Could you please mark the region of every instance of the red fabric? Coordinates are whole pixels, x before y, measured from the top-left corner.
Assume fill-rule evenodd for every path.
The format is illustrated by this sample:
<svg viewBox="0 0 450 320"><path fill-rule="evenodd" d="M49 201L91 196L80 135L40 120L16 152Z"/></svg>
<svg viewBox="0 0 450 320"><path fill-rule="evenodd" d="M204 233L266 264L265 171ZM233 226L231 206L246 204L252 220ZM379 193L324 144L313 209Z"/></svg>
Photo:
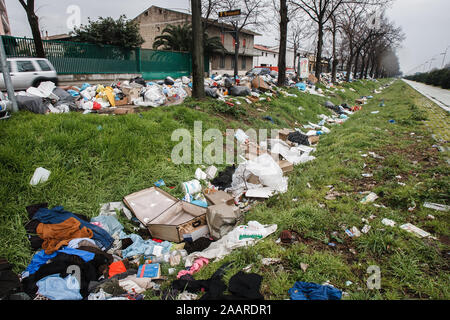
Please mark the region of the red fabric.
<svg viewBox="0 0 450 320"><path fill-rule="evenodd" d="M94 101L93 106L93 110L100 110L101 109L101 105L97 102Z"/></svg>
<svg viewBox="0 0 450 320"><path fill-rule="evenodd" d="M161 243L164 241L160 239L153 238L152 241L156 242Z"/></svg>
<svg viewBox="0 0 450 320"><path fill-rule="evenodd" d="M122 261L116 261L118 262L113 262L109 267L109 278L113 277L114 275L122 273L128 271Z"/></svg>

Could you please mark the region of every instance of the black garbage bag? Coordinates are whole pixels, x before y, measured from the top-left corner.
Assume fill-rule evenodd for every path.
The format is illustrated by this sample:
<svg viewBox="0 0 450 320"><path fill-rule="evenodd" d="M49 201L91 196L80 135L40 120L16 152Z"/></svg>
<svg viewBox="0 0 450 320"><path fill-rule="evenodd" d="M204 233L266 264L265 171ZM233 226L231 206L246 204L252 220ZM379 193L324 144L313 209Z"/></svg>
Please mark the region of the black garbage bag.
<svg viewBox="0 0 450 320"><path fill-rule="evenodd" d="M49 102L44 100L43 98L36 96L35 96L16 95L16 99L19 110L23 110L32 112L34 113L43 114L47 113L48 109L47 105L48 107Z"/></svg>
<svg viewBox="0 0 450 320"><path fill-rule="evenodd" d="M169 85L174 85L175 82L173 78L169 77L166 77L164 81L164 84Z"/></svg>
<svg viewBox="0 0 450 320"><path fill-rule="evenodd" d="M251 89L245 86L231 86L229 89L229 94L233 96L246 96L251 95Z"/></svg>
<svg viewBox="0 0 450 320"><path fill-rule="evenodd" d="M146 84L145 80L141 77L137 77L135 78L130 80L130 83L134 82L139 84L143 86L146 86Z"/></svg>
<svg viewBox="0 0 450 320"><path fill-rule="evenodd" d="M205 85L205 92L206 96L207 96L217 99L219 96L217 90L217 88L213 88L207 87Z"/></svg>
<svg viewBox="0 0 450 320"><path fill-rule="evenodd" d="M224 79L224 85L227 89L228 88L232 87L233 84L231 79L227 77L225 78Z"/></svg>
<svg viewBox="0 0 450 320"><path fill-rule="evenodd" d="M297 144L309 146L310 144L308 137L308 136L301 133L297 131L289 133L289 134L287 139L292 142L295 143L299 143Z"/></svg>

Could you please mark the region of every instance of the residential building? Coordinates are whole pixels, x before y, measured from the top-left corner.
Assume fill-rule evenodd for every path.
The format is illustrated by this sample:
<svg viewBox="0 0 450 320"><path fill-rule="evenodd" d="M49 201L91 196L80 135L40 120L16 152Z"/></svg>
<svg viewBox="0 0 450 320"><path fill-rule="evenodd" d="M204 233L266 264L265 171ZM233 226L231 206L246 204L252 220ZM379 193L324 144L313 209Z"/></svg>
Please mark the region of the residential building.
<svg viewBox="0 0 450 320"><path fill-rule="evenodd" d="M0 35L11 35L11 30L7 12L6 5L4 0L0 0L0 17L1 21L0 26Z"/></svg>
<svg viewBox="0 0 450 320"><path fill-rule="evenodd" d="M139 23L140 33L144 40L142 48L153 49L153 43L156 37L162 34L165 27L169 25L177 25L190 24L192 20L190 14L160 7L152 6L133 19ZM232 35L233 28L231 25L219 23L215 20L209 19L207 25L207 33L209 37L219 37L226 50L224 54L218 53L213 54L210 58L210 72L221 74L233 74L235 58L234 56L235 48L235 41ZM240 76L244 74L253 67L254 45L254 36L259 34L249 30L243 29L240 33L240 43L238 63L238 68Z"/></svg>
<svg viewBox="0 0 450 320"><path fill-rule="evenodd" d="M266 67L278 66L278 55L279 57L278 51L273 50L263 45L255 44L254 47L255 55L253 58L253 67L261 66Z"/></svg>

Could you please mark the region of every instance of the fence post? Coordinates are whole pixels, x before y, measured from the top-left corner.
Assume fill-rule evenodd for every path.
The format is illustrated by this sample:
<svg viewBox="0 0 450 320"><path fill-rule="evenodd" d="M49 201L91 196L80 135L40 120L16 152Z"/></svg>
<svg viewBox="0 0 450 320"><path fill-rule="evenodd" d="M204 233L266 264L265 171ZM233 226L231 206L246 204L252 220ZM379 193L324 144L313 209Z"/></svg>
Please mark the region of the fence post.
<svg viewBox="0 0 450 320"><path fill-rule="evenodd" d="M12 109L13 113L18 111L18 107L15 95L13 86L10 75L10 71L7 64L7 59L3 42L3 36L0 36L0 57L3 75L5 85L7 90L8 96L8 98L11 102Z"/></svg>

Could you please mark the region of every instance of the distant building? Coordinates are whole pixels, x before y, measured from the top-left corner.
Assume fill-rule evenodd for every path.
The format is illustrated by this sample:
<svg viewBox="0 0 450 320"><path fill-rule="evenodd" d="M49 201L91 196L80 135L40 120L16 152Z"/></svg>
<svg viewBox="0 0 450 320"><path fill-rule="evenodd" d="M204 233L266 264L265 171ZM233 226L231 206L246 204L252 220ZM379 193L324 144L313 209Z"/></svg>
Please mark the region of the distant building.
<svg viewBox="0 0 450 320"><path fill-rule="evenodd" d="M278 51L273 50L263 45L255 44L254 47L255 55L253 58L253 67L261 66L263 67L267 67L278 66L278 55L279 57Z"/></svg>
<svg viewBox="0 0 450 320"><path fill-rule="evenodd" d="M160 35L166 26L171 25L182 25L187 23L191 23L191 15L190 14L154 6L152 6L133 19L139 23L140 33L145 42L141 47L145 49L153 49L153 43L156 37ZM214 20L210 19L208 21L207 33L209 37L220 37L222 43L226 50L225 54L217 53L210 57L210 73L226 74L234 74L234 54L235 42L230 32L233 30L232 25L222 24ZM240 75L244 74L253 67L254 47L254 36L260 34L245 29L240 32L240 45L238 63L238 69Z"/></svg>
<svg viewBox="0 0 450 320"><path fill-rule="evenodd" d="M4 0L0 0L0 14L1 18L0 29L0 35L11 35L11 30L7 12L6 5Z"/></svg>

